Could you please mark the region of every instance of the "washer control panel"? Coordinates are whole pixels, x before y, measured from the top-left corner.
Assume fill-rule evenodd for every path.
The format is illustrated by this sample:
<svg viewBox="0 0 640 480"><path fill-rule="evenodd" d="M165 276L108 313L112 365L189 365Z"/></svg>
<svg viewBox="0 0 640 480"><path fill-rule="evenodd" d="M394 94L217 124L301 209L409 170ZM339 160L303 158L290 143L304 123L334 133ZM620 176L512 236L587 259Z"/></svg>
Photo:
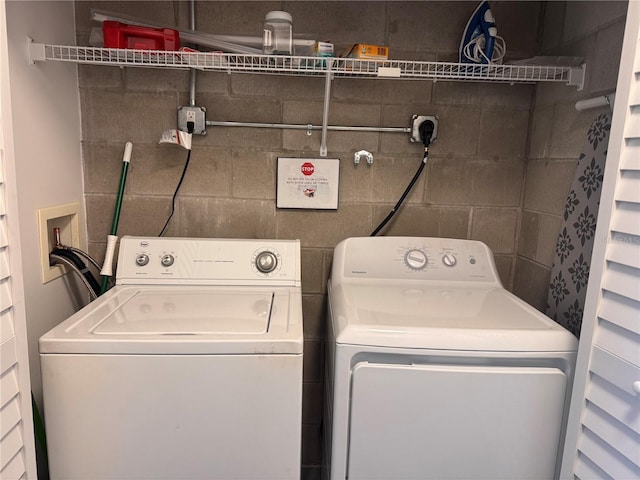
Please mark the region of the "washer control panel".
<svg viewBox="0 0 640 480"><path fill-rule="evenodd" d="M300 284L300 245L298 240L206 239L187 238L133 237L126 236L121 239L117 267L116 282L131 284L136 283L160 283L229 284L272 282Z"/></svg>
<svg viewBox="0 0 640 480"><path fill-rule="evenodd" d="M395 279L412 279L450 281L499 282L499 277L496 270L493 255L487 246L481 242L468 240L422 237L359 237L345 239L336 247L332 272L333 280L341 276L346 278Z"/></svg>

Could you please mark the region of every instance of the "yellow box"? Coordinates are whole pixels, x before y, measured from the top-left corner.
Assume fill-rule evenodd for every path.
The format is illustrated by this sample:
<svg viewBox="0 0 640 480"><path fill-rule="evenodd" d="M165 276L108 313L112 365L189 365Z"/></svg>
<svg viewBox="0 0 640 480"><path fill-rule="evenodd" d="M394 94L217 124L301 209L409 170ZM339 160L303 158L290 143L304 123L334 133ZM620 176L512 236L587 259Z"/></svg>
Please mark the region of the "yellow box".
<svg viewBox="0 0 640 480"><path fill-rule="evenodd" d="M384 46L380 46L364 44L354 44L346 56L350 58L364 59L367 60L388 60L388 47Z"/></svg>

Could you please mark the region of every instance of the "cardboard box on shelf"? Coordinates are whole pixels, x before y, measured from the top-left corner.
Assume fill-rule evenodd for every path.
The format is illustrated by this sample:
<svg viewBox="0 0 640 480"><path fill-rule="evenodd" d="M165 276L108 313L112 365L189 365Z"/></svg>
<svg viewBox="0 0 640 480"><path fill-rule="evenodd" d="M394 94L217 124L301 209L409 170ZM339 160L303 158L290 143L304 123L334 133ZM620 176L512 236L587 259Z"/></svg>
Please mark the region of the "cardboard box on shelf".
<svg viewBox="0 0 640 480"><path fill-rule="evenodd" d="M388 47L384 46L380 46L365 44L354 44L345 56L349 58L354 58L366 60L388 60Z"/></svg>
<svg viewBox="0 0 640 480"><path fill-rule="evenodd" d="M334 46L331 42L326 42L317 41L315 44L315 55L319 57L334 57Z"/></svg>

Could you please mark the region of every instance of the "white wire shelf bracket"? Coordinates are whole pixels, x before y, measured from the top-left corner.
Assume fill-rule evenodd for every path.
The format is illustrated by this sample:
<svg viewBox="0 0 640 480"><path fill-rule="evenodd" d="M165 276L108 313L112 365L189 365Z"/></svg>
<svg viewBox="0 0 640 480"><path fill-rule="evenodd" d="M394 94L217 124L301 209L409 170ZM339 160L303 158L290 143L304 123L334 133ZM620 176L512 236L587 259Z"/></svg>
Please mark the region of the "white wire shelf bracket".
<svg viewBox="0 0 640 480"><path fill-rule="evenodd" d="M495 64L484 65L460 63L392 60L365 60L346 58L332 58L238 54L207 52L162 51L52 45L35 43L29 38L30 62L45 61L58 61L97 65L110 65L124 67L153 67L175 69L194 69L209 71L286 75L321 76L330 73L333 77L350 78L381 78L442 80L514 83L558 82L583 89L585 76L585 64L578 67L558 66Z"/></svg>

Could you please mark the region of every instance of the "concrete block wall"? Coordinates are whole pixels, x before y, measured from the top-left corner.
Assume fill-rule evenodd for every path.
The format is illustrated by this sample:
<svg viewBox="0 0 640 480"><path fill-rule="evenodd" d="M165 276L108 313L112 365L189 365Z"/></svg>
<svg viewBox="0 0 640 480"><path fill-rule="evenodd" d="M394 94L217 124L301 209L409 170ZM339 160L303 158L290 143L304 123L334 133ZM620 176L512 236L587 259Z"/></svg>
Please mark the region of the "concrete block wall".
<svg viewBox="0 0 640 480"><path fill-rule="evenodd" d="M329 124L408 127L413 113L439 116L439 140L431 146L429 164L399 213L383 232L388 235L439 236L483 240L494 252L503 284L538 307L548 280L549 264L566 189L589 121L571 111L573 101L583 96L572 87L449 82L337 79L332 84ZM277 157L319 157L320 132L307 136L305 131L210 127L206 136L195 137L190 164L166 236L253 238L300 238L302 245L305 346L303 427L303 479L320 478L326 290L334 246L346 236L368 236L394 205L422 160L422 149L404 134L328 132L328 157L341 159L338 211L280 210L275 207ZM185 162L186 152L178 147L158 144L161 132L176 126L176 108L189 103L189 72L179 71L80 65L79 70L86 200L90 252L100 260L111 224L125 141L133 142L133 152L118 234L158 235L171 209L171 199ZM392 59L456 61L462 31L477 2L397 2L393 1L289 2L197 1L196 30L222 34L260 35L265 12L284 9L293 15L295 32L334 42L338 50L357 42L388 45ZM585 2L578 7L571 2L491 2L500 33L506 40L509 60L539 54L541 25L545 27L545 51L553 54L584 55L600 62L600 74L588 74L589 94L608 88L611 62L595 40L608 39L607 47L615 51L621 7L614 3L615 15L598 29L611 2ZM197 75L196 104L207 108L207 120L315 124L321 123L325 79L206 72ZM189 2L104 2L76 1L77 45L87 45L91 28L90 9L95 8L138 17L160 25L188 27ZM374 165L353 165L353 153L364 148L374 153ZM574 31L573 18L585 27Z"/></svg>
<svg viewBox="0 0 640 480"><path fill-rule="evenodd" d="M538 83L532 111L524 196L513 289L516 294L543 312L546 308L548 287L556 244L566 200L589 127L597 116L612 109L605 107L580 112L575 109L575 101L607 94L615 91L625 23L627 1L596 2L586 1L545 2L543 25L542 54L550 56L572 56L583 57L587 64L585 87L583 91L554 84Z"/></svg>

